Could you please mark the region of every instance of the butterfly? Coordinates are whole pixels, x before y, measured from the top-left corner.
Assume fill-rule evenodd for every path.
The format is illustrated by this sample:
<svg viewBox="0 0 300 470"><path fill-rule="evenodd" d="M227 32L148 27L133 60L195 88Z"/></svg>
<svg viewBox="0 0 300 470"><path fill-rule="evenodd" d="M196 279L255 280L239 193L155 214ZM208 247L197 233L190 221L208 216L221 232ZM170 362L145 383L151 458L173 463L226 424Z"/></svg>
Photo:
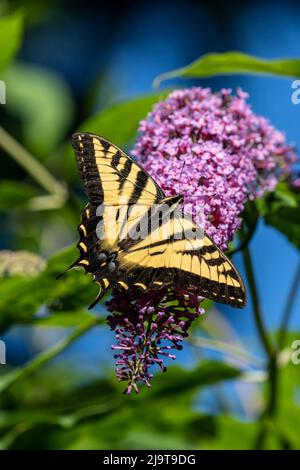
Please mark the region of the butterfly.
<svg viewBox="0 0 300 470"><path fill-rule="evenodd" d="M72 137L72 141L79 173L89 202L81 213L81 221L78 227L80 238L77 246L80 253L79 257L67 270L78 266L84 269L85 273L91 273L95 282L100 285L99 294L89 308L93 307L113 286L127 291L132 288L138 288L144 291L170 286L180 287L185 291L236 307L244 307L246 300L245 288L240 274L228 258L199 227L193 220L179 209L184 197L180 195L167 197L159 186L147 172L127 154L106 139L90 133L75 133Z"/></svg>

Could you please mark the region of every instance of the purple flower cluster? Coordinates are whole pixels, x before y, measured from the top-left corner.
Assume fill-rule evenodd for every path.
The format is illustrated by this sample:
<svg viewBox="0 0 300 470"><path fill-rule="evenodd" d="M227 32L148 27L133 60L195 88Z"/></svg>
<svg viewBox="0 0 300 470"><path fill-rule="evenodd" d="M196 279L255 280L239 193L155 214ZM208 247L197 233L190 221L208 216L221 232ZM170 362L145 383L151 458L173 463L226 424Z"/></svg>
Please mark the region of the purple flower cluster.
<svg viewBox="0 0 300 470"><path fill-rule="evenodd" d="M296 158L295 150L286 144L284 134L276 130L265 118L255 115L246 101L247 94L238 89L236 96L226 89L214 94L209 88L192 88L171 93L167 99L157 104L140 126L140 136L132 152L168 195L179 193L184 195L185 205L190 206L192 215L196 213L196 208L201 204L204 217L203 228L221 248L225 249L227 244L241 224L241 214L248 199L253 199L273 190L279 180L287 177ZM181 349L180 343L188 334L188 330L192 322L203 310L200 306L201 299L180 291L169 291L162 289L144 293L132 290L126 293L115 290L112 298L108 303L108 310L113 313L108 318L109 325L116 333L117 344L112 346L115 353L117 379L128 382L127 393L138 390L138 383L142 382L149 386L152 366L159 365L164 370L163 358L176 358L171 351Z"/></svg>
<svg viewBox="0 0 300 470"><path fill-rule="evenodd" d="M117 343L111 347L115 351L116 367L116 374L119 381L126 381L128 385L125 391L128 395L133 390L138 393L138 382L142 382L149 386L152 377L151 366L157 365L165 372L164 358L175 359L176 357L170 350L182 350L181 341L188 336L188 330L193 320L205 311L199 306L201 300L192 295L186 295L183 291L171 292L164 289L155 290L144 293L132 289L126 296L119 289L114 292L111 300L107 302L108 310L113 313L107 319L110 328L115 331Z"/></svg>
<svg viewBox="0 0 300 470"><path fill-rule="evenodd" d="M140 125L140 136L132 152L168 195L172 195L179 192L184 195L185 204L196 207L202 206L204 219L203 228L221 248L226 249L227 244L241 224L241 213L247 200L255 198L274 189L279 179L286 177L297 158L293 148L285 144L285 136L271 125L265 118L255 115L246 101L248 95L239 89L235 97L229 89L223 89L215 94L208 88L198 87L172 92L165 101L159 102Z"/></svg>

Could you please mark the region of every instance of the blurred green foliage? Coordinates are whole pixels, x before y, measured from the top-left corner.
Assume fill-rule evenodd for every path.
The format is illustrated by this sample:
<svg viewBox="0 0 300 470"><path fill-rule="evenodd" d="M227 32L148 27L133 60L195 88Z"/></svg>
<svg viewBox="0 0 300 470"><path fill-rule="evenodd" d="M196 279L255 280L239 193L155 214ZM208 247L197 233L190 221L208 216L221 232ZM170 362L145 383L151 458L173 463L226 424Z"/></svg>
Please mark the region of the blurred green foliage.
<svg viewBox="0 0 300 470"><path fill-rule="evenodd" d="M17 12L12 15L0 18L0 43L6 46L1 48L0 67L1 74L3 71L9 64L13 59L21 43L22 38L23 26L23 16L21 12Z"/></svg>
<svg viewBox="0 0 300 470"><path fill-rule="evenodd" d="M22 124L22 141L27 148L40 158L44 158L48 157L61 141L67 131L71 126L74 112L72 98L69 89L62 79L53 72L35 65L30 65L22 63L15 63L4 73L3 78L9 85L9 99L7 102L7 108L10 114L16 119L20 120Z"/></svg>
<svg viewBox="0 0 300 470"><path fill-rule="evenodd" d="M189 369L172 365L167 372L154 378L151 390L143 388L138 396L125 396L111 371L102 371L103 378L87 380L75 366L53 360L80 337L95 327L103 327L104 317L87 312L86 306L96 294L97 288L81 271L72 271L59 282L55 279L77 256L77 248L58 249L76 241L75 229L84 200L69 142L69 134L74 126L74 106L68 86L54 72L12 61L21 43L23 16L19 12L0 19L0 42L7 44L0 58L0 70L10 86L10 99L3 118L17 142L35 155L29 157L29 167L24 165L23 154L13 162L9 150L11 142L4 133L2 137L6 172L0 184L0 210L4 229L3 236L9 240L10 248L31 250L48 259L47 266L33 276L25 272L14 275L7 273L2 277L0 287L0 335L5 334L16 326L30 327L37 331L42 328L61 328L66 336L48 349L39 353L20 367L0 366L0 449L193 449L238 449L255 448L260 430L267 430L263 448L299 448L300 409L297 385L299 373L297 367L289 362L289 346L294 336L285 337L285 350L278 355L278 413L274 416L258 416L242 421L233 416L222 391L222 383L228 381L236 385L248 380L248 370L241 366L232 367L224 362L203 360ZM300 196L287 183L280 183L275 192L247 206L244 215L244 226L241 235L242 243L247 244L255 231L259 216L283 233L295 246L300 247ZM80 130L98 133L125 147L132 143L140 121L157 101L166 95L166 91L155 93L112 105L86 118L79 126ZM202 57L191 66L165 75L159 79L177 76L208 76L214 74L238 72L261 72L299 76L299 61L263 61L237 53ZM210 414L199 409L198 400L209 385L220 407L219 413ZM192 332L213 335L221 329L200 321L194 327ZM259 399L266 400L268 372L265 367L262 372L264 385L257 388ZM212 302L206 302L206 309L212 307ZM35 166L34 161L40 162L42 166Z"/></svg>
<svg viewBox="0 0 300 470"><path fill-rule="evenodd" d="M216 434L214 418L195 411L192 407L198 390L204 385L217 383L221 380L229 380L240 375L237 369L215 362L205 362L189 371L176 367L171 368L168 373L155 378L151 392L144 390L138 396L130 397L122 395L120 389L110 377L62 394L57 391L51 396L51 384L49 392L49 383L39 383L39 396L32 397L29 391L30 383L24 381L22 386L12 390L8 398L3 393L3 400L9 400L11 407L15 401L14 412L3 413L0 419L0 427L3 433L2 448L6 448L6 442L10 441L11 448L53 448L82 449L159 448L188 448L198 447L202 440L211 438Z"/></svg>

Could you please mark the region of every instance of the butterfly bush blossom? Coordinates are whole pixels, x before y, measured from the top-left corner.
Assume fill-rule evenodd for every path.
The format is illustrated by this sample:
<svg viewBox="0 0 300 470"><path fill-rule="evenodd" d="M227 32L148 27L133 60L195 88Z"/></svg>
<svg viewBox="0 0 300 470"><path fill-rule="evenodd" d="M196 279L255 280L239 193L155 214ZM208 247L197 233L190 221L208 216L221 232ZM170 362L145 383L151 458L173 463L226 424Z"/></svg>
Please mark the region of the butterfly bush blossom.
<svg viewBox="0 0 300 470"><path fill-rule="evenodd" d="M284 134L273 127L266 118L255 115L247 102L248 95L239 88L234 96L228 88L214 94L209 88L196 87L172 92L165 101L159 102L140 124L140 134L132 153L143 167L159 184L168 197L180 192L195 215L197 207L201 206L203 214L203 228L220 248L225 249L241 223L241 214L247 201L262 196L265 192L274 190L278 181L287 177L290 173L292 165L297 159L294 148L286 144ZM194 318L203 312L200 303L202 299L175 289L172 294L164 290L142 293L134 290L127 293L115 291L108 307L112 313L108 320L110 327L115 331L117 343L111 347L115 350L117 379L128 382L127 393L138 390L138 383L143 382L150 386L152 365L158 364L165 371L163 360L167 357L174 359L172 351L181 349L180 343L188 334L188 330Z"/></svg>
<svg viewBox="0 0 300 470"><path fill-rule="evenodd" d="M138 391L137 382L143 382L149 387L152 376L150 370L151 366L158 365L162 371L166 371L163 360L165 358L175 359L176 357L170 350L182 350L181 341L188 336L188 330L192 322L196 317L204 312L197 297L192 295L187 295L179 289L176 293L176 302L174 306L174 294L164 289L153 290L141 295L139 291L130 290L127 295L120 291L115 291L111 300L107 302L107 306L112 315L108 316L108 323L115 332L117 343L111 347L115 351L116 367L116 374L119 381L125 381L129 384L125 391L130 394L132 390Z"/></svg>

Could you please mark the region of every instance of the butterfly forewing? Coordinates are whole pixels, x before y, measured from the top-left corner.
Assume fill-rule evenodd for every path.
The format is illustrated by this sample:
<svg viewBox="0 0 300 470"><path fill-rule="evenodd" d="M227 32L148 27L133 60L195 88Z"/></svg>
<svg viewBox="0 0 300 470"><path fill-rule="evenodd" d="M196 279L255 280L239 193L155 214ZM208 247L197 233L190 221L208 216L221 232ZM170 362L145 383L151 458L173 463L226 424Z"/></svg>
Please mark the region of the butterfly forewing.
<svg viewBox="0 0 300 470"><path fill-rule="evenodd" d="M102 138L91 134L78 133L73 135L73 145L80 174L83 181L85 190L91 204L95 206L102 222L98 228L100 233L104 233L101 239L104 250L111 250L117 249L119 239L125 237L132 224L136 224L137 219L143 216L150 206L165 196L157 184L131 159L122 151Z"/></svg>

